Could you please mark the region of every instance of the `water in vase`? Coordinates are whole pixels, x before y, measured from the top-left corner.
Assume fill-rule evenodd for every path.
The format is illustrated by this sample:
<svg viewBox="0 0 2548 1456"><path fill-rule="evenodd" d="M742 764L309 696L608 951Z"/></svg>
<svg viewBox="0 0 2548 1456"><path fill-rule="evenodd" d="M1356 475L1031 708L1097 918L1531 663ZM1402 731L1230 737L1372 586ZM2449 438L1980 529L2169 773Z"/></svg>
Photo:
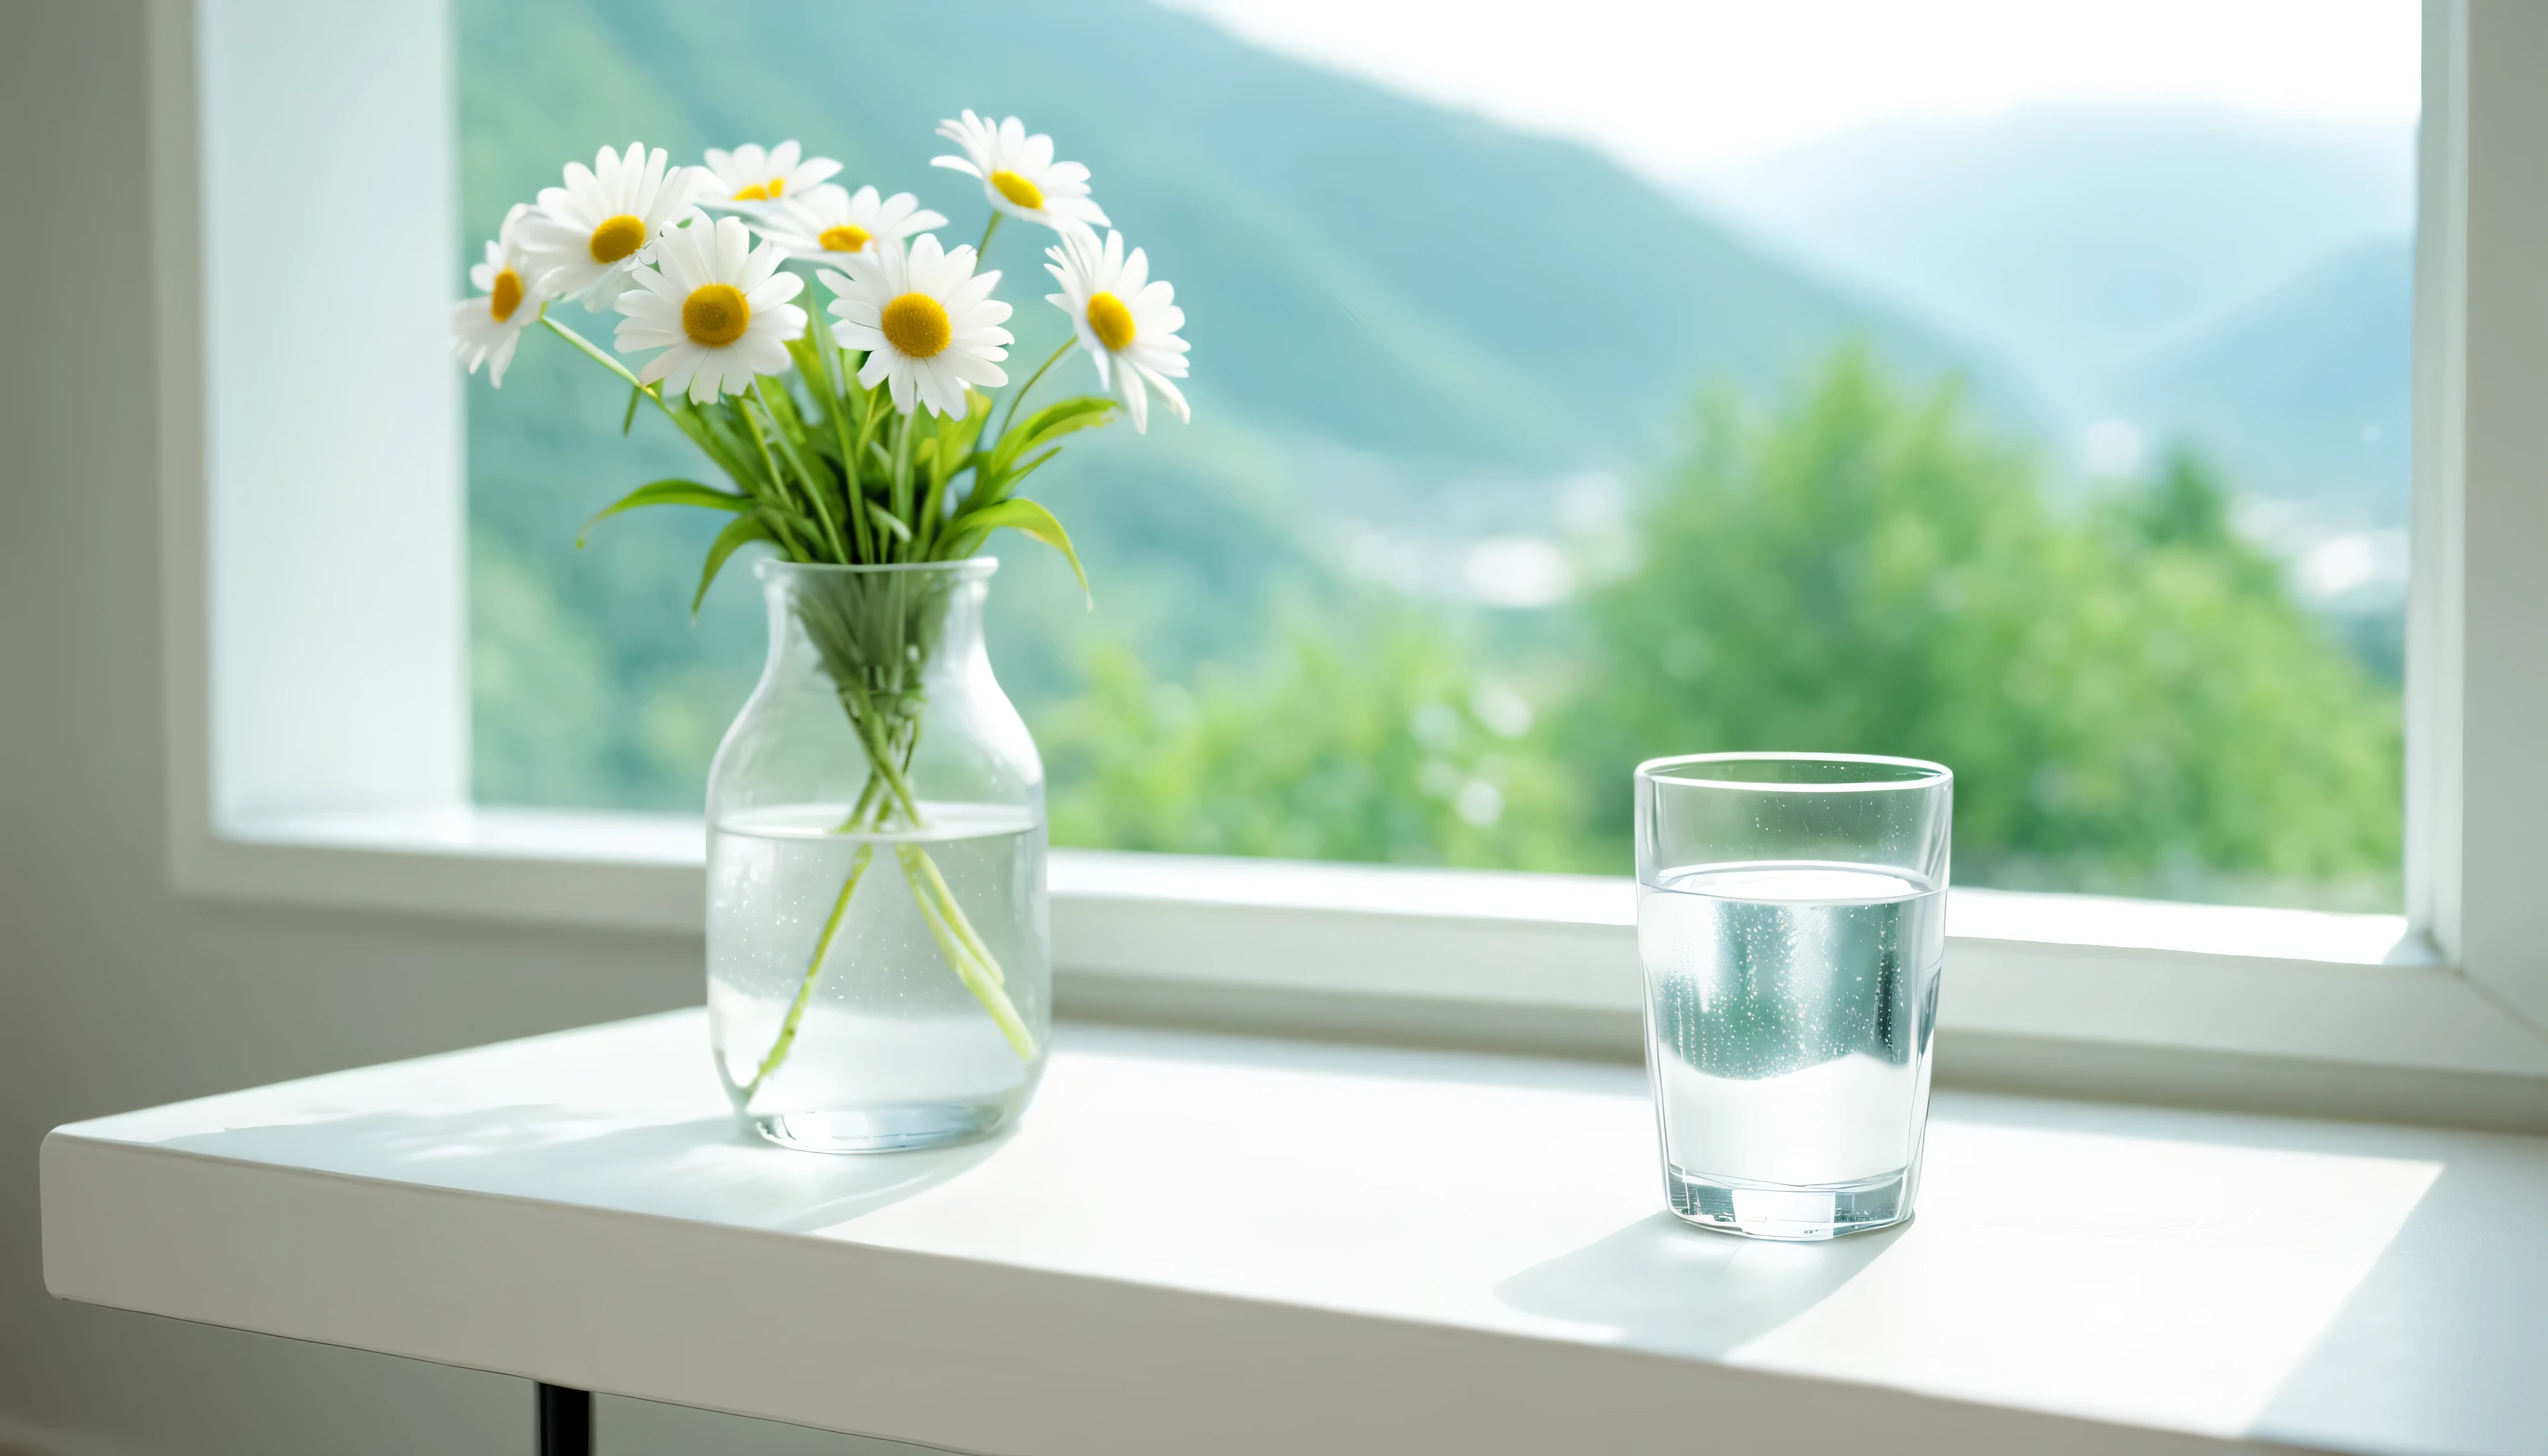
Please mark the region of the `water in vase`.
<svg viewBox="0 0 2548 1456"><path fill-rule="evenodd" d="M992 1132L1025 1106L1041 1070L1049 1032L1048 925L1044 886L1045 828L1031 811L1006 806L923 803L924 829L842 833L851 806L829 802L746 810L711 825L708 871L708 1002L715 1054L745 1111L775 1140L818 1149L872 1152ZM1016 1019L1005 1028L952 961L968 928ZM808 992L808 964L837 909L839 920ZM941 908L950 898L962 914L959 927Z"/></svg>
<svg viewBox="0 0 2548 1456"><path fill-rule="evenodd" d="M1664 874L1661 887L1640 886L1639 939L1649 989L1649 1064L1663 1136L1667 1195L1684 1219L1771 1237L1821 1238L1898 1221L1916 1191L1944 934L1944 892L1901 873L1847 864L1790 864L1703 865Z"/></svg>

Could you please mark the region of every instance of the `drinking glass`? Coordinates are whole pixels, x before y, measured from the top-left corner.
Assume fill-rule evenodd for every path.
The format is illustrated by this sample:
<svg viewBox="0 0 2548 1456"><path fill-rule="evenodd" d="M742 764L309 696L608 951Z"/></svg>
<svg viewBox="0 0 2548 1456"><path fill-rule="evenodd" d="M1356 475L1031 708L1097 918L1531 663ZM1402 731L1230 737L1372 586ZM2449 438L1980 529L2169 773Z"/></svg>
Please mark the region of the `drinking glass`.
<svg viewBox="0 0 2548 1456"><path fill-rule="evenodd" d="M1645 969L1647 1048L1669 1206L1685 1222L1755 1237L1813 1240L1884 1227L1910 1218L1916 1198L1928 1104L1949 869L1953 774L1943 766L1914 760L1847 755L1738 753L1650 760L1634 774L1640 951Z"/></svg>

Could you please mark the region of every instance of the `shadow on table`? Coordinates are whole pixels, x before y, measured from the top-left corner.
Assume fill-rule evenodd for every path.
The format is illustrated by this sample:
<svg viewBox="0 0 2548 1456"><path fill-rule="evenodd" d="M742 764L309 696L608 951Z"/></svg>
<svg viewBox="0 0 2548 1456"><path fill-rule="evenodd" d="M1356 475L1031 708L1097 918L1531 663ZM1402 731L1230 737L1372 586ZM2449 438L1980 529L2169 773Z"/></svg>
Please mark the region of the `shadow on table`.
<svg viewBox="0 0 2548 1456"><path fill-rule="evenodd" d="M336 1119L232 1129L165 1139L160 1145L214 1156L279 1164L339 1174L785 1231L827 1228L950 1180L995 1153L1005 1137L957 1146L870 1156L810 1154L771 1145L727 1116L659 1124L637 1124L572 1113L550 1104L472 1109L448 1114L371 1113Z"/></svg>
<svg viewBox="0 0 2548 1456"><path fill-rule="evenodd" d="M1494 1293L1506 1305L1529 1314L1616 1330L1632 1344L1693 1356L1714 1358L1786 1323L1835 1293L1889 1248L1905 1229L1897 1228L1820 1243L1793 1243L1754 1240L1692 1228L1668 1213L1657 1213L1582 1248L1529 1268L1499 1285Z"/></svg>

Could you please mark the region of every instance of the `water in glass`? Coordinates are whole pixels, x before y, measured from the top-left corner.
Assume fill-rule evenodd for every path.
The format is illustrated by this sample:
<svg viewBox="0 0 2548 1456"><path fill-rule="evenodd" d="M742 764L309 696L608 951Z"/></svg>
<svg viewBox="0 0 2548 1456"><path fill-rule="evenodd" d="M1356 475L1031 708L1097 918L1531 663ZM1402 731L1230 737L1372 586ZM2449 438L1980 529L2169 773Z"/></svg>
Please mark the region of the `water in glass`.
<svg viewBox="0 0 2548 1456"><path fill-rule="evenodd" d="M1944 937L1944 891L1905 871L1848 864L1780 863L1700 866L1667 872L1640 889L1639 939L1648 984L1650 1068L1664 1143L1667 1192L1675 1212L1686 1220L1768 1237L1822 1238L1896 1222L1909 1212L1916 1190Z"/></svg>

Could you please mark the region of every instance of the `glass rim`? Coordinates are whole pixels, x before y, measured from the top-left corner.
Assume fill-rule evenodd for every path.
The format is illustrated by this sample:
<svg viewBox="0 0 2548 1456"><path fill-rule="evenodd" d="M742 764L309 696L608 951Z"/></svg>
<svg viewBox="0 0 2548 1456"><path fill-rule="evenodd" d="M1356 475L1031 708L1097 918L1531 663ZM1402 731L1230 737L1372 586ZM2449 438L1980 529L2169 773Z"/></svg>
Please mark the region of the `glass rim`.
<svg viewBox="0 0 2548 1456"><path fill-rule="evenodd" d="M1715 789L1770 792L1847 793L1930 790L1953 782L1953 770L1934 762L1902 757L1830 753L1738 751L1671 756L1648 760L1636 766L1635 776L1639 781L1658 781ZM1737 763L1803 763L1885 766L1919 771L1916 777L1822 783L1754 780L1683 775L1669 772L1685 767Z"/></svg>
<svg viewBox="0 0 2548 1456"><path fill-rule="evenodd" d="M765 557L753 564L756 575L766 581L776 575L787 573L827 574L831 573L864 574L946 572L988 577L999 569L1001 562L998 557L976 556L949 561L895 563L848 563L796 562L777 557Z"/></svg>

